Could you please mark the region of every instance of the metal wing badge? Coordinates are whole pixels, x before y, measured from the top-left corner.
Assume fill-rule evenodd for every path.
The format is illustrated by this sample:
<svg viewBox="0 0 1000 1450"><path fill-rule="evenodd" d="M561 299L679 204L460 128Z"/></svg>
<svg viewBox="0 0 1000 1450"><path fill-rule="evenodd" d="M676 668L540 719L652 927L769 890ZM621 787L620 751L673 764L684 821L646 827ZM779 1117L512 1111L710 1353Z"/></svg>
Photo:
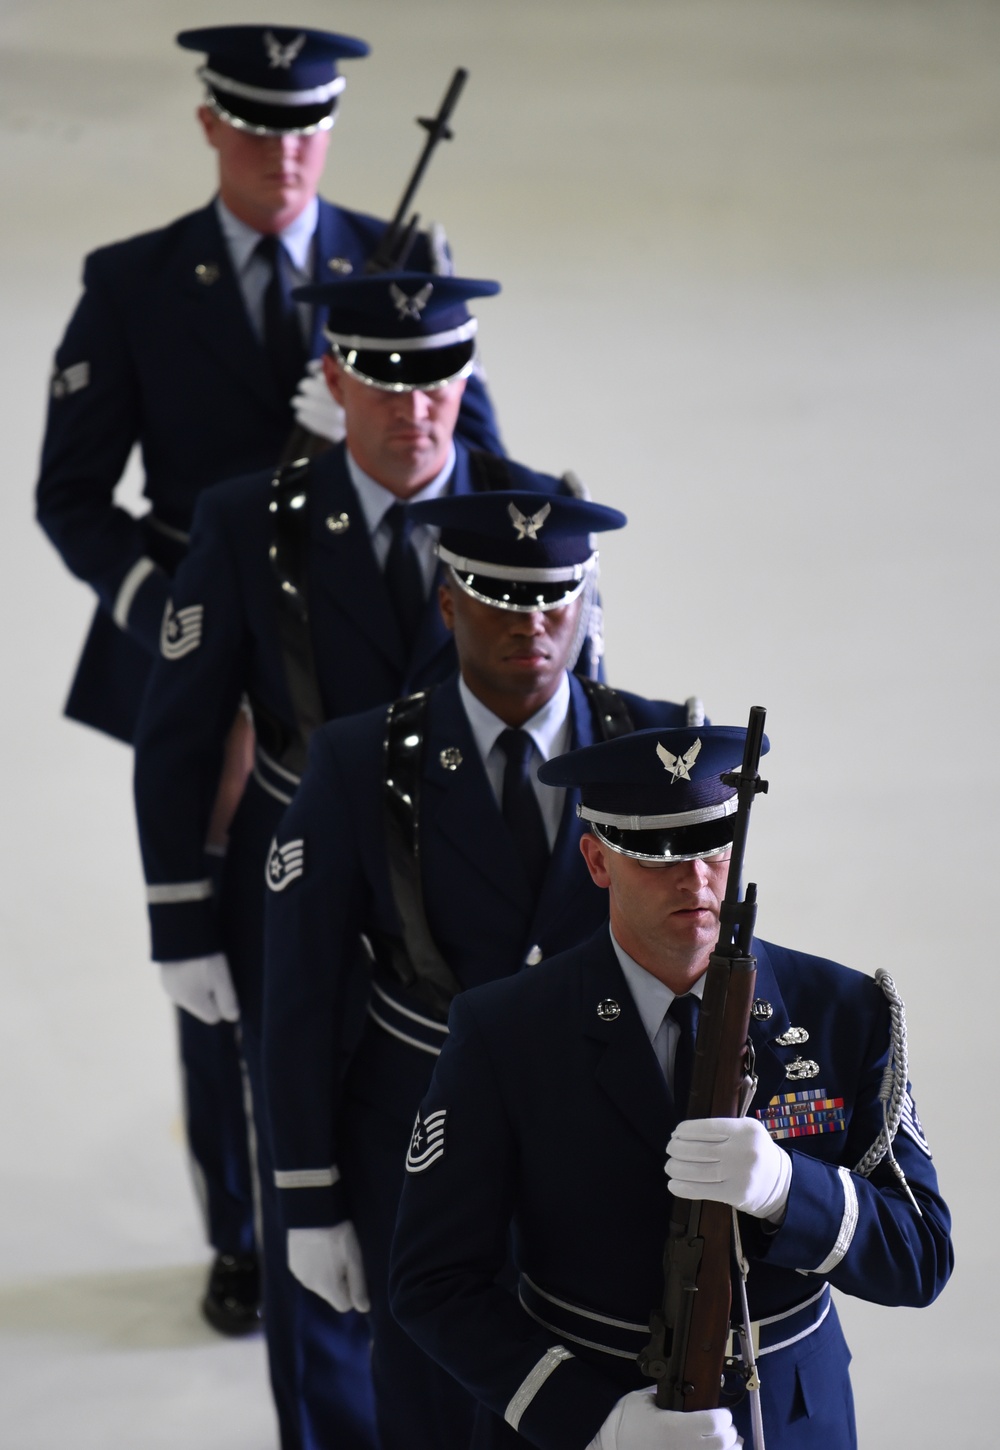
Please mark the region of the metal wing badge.
<svg viewBox="0 0 1000 1450"><path fill-rule="evenodd" d="M303 48L307 38L305 34L301 34L287 45L282 45L271 31L266 31L263 38L270 68L288 70Z"/></svg>
<svg viewBox="0 0 1000 1450"><path fill-rule="evenodd" d="M411 320L418 321L433 292L433 283L428 283L413 296L409 296L395 283L391 283L389 289L391 299L397 310L400 320Z"/></svg>
<svg viewBox="0 0 1000 1450"><path fill-rule="evenodd" d="M536 513L530 516L522 513L512 501L508 506L508 513L517 532L518 540L530 539L537 540L538 533L544 524L551 511L551 504L547 503Z"/></svg>
<svg viewBox="0 0 1000 1450"><path fill-rule="evenodd" d="M675 755L661 744L657 743L656 752L666 771L671 775L671 785L679 779L691 781L690 772L702 748L702 744L699 737L682 756Z"/></svg>

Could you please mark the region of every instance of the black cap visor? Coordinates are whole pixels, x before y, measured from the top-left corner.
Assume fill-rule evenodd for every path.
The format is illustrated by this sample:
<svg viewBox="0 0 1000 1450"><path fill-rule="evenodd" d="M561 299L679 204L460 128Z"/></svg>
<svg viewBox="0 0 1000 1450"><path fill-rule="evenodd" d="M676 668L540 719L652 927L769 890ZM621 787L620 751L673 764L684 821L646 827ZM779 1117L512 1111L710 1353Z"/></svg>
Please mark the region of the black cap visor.
<svg viewBox="0 0 1000 1450"><path fill-rule="evenodd" d="M261 135L309 134L331 128L335 120L339 97L335 96L327 100L310 104L293 106L270 104L234 95L214 86L208 86L212 107L221 118L238 129Z"/></svg>
<svg viewBox="0 0 1000 1450"><path fill-rule="evenodd" d="M732 843L735 826L735 813L721 818L692 825L642 830L630 830L595 822L589 823L589 829L612 850L637 860L669 864L675 861L687 861L711 856L724 850Z"/></svg>
<svg viewBox="0 0 1000 1450"><path fill-rule="evenodd" d="M423 348L401 351L391 350L346 348L335 342L332 346L333 354L347 372L374 387L395 392L433 389L467 376L471 372L475 357L475 339L471 339L440 348Z"/></svg>
<svg viewBox="0 0 1000 1450"><path fill-rule="evenodd" d="M492 606L517 612L547 611L569 604L580 594L586 581L585 573L579 580L539 581L517 581L459 569L451 565L451 571L462 589L476 599Z"/></svg>

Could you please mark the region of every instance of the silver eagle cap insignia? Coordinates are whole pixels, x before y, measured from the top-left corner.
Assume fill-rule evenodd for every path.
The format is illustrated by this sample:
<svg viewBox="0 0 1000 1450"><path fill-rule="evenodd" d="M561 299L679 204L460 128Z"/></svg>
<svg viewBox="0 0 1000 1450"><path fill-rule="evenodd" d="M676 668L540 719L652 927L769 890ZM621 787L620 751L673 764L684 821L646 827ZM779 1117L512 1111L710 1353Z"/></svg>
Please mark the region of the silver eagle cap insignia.
<svg viewBox="0 0 1000 1450"><path fill-rule="evenodd" d="M690 781L692 777L690 773L701 750L702 744L699 737L683 755L676 755L668 750L661 744L657 742L656 753L665 769L671 776L671 784L675 784L678 779Z"/></svg>
<svg viewBox="0 0 1000 1450"><path fill-rule="evenodd" d="M538 534L551 512L551 504L547 503L537 512L532 515L527 515L521 512L514 503L510 502L507 509L508 514L517 533L518 542L525 539L537 540Z"/></svg>
<svg viewBox="0 0 1000 1450"><path fill-rule="evenodd" d="M396 283L391 283L389 289L390 298L396 308L401 321L408 320L419 321L422 313L430 299L434 289L433 284L428 283L412 296L408 296Z"/></svg>
<svg viewBox="0 0 1000 1450"><path fill-rule="evenodd" d="M269 29L264 33L263 40L270 68L275 69L289 70L306 43L307 36L303 33L284 46Z"/></svg>

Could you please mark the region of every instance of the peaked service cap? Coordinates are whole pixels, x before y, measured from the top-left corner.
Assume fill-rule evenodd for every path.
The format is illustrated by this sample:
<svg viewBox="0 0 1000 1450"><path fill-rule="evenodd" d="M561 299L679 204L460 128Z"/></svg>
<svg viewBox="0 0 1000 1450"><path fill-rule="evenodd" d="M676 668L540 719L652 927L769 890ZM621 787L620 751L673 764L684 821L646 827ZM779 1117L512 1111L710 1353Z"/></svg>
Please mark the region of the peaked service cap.
<svg viewBox="0 0 1000 1450"><path fill-rule="evenodd" d="M205 53L208 61L196 72L208 88L208 103L220 118L238 129L261 135L309 134L332 127L339 95L346 81L337 71L337 60L365 57L370 48L365 41L336 33L284 25L240 24L215 26L182 31L175 39L182 48Z"/></svg>
<svg viewBox="0 0 1000 1450"><path fill-rule="evenodd" d="M493 296L501 290L499 282L412 271L397 271L334 280L295 288L294 299L327 306L326 335L334 355L346 372L377 388L397 392L433 388L469 375L474 364L477 322L465 305L470 298Z"/></svg>
<svg viewBox="0 0 1000 1450"><path fill-rule="evenodd" d="M590 534L618 529L627 524L626 516L618 510L559 492L561 481L507 460L489 457L487 466L493 483L500 469L506 472L511 488L448 496L410 505L414 521L440 528L439 558L449 565L458 584L467 594L489 605L518 612L555 609L574 600L581 591L598 558Z"/></svg>
<svg viewBox="0 0 1000 1450"><path fill-rule="evenodd" d="M747 728L704 725L642 730L553 758L539 767L538 778L548 785L578 788L582 794L578 812L608 848L634 859L664 863L700 859L723 850L733 839L737 801L736 787L721 778L741 768ZM762 742L762 755L770 749L766 735Z"/></svg>

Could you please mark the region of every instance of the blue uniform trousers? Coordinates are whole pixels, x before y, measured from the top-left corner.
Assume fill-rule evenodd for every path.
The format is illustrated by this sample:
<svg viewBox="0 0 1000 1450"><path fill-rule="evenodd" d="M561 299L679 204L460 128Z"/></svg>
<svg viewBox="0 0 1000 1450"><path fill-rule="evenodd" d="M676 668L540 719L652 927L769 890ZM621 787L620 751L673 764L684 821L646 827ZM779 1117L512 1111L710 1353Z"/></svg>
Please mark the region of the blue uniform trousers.
<svg viewBox="0 0 1000 1450"><path fill-rule="evenodd" d="M413 1127L379 1106L347 1098L341 1158L346 1182L350 1185L351 1208L362 1251L370 1297L373 1336L372 1369L380 1450L465 1450L471 1439L475 1406L469 1395L422 1351L392 1316L388 1298L389 1260L399 1198L402 1192L406 1152ZM382 1034L382 1030L369 1021L366 1033Z"/></svg>
<svg viewBox="0 0 1000 1450"><path fill-rule="evenodd" d="M240 1004L242 1043L253 1098L261 1208L264 1321L272 1389L279 1419L282 1450L375 1450L377 1443L371 1385L369 1328L363 1315L340 1314L297 1282L287 1267L286 1233L279 1217L261 1066L260 1031L262 1001L264 861L283 809L251 776L234 822L223 874L220 908L223 939Z"/></svg>

